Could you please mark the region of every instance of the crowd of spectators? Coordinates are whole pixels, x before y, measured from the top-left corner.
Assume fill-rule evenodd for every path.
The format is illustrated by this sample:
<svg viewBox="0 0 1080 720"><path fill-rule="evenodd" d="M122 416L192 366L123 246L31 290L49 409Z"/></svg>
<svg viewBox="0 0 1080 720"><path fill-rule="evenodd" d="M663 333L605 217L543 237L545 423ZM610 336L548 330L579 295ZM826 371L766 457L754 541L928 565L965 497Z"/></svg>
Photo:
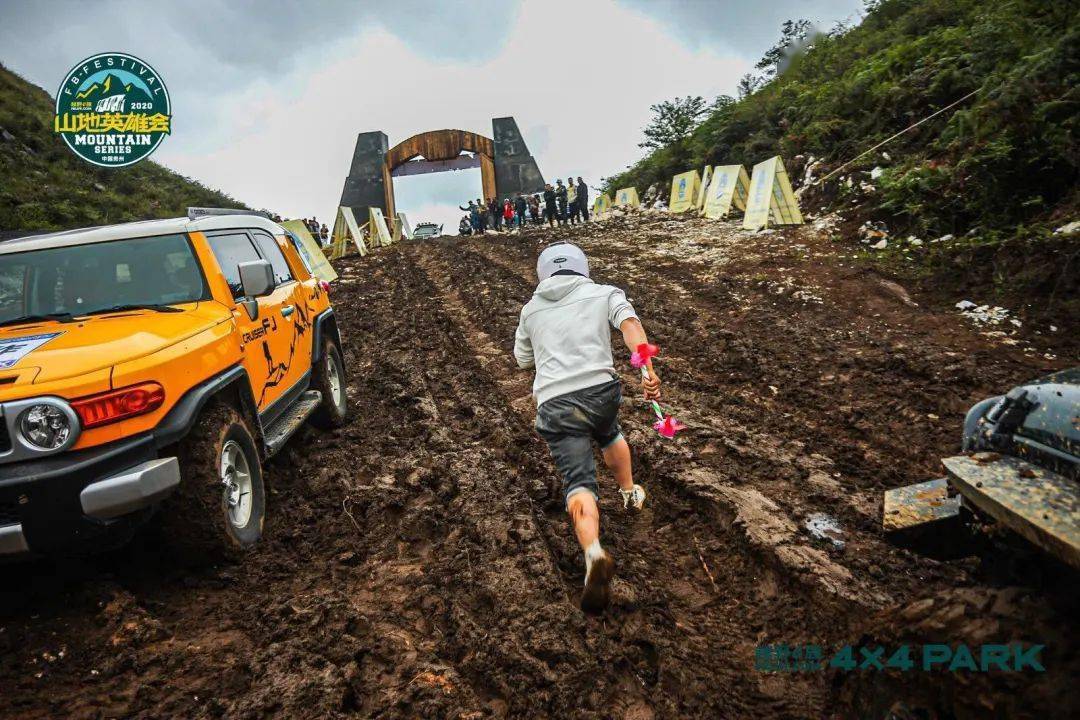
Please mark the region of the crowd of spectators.
<svg viewBox="0 0 1080 720"><path fill-rule="evenodd" d="M557 179L554 187L549 182L542 193L529 194L519 193L512 199L508 197L499 202L496 198L470 200L466 206L459 206L459 210L466 211L459 224L459 235L481 234L487 231L508 231L522 228L529 224L540 225L546 222L551 226L581 223L589 221L589 188L580 176L575 181L573 177L568 177L564 186L562 179Z"/></svg>

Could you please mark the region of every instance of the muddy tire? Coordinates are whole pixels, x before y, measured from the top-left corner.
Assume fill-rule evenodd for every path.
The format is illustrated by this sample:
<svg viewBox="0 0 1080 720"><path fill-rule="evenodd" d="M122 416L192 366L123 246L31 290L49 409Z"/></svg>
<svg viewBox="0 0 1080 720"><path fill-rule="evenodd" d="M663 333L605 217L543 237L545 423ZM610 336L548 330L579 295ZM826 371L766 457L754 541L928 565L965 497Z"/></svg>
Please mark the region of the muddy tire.
<svg viewBox="0 0 1080 720"><path fill-rule="evenodd" d="M312 415L310 419L311 424L320 429L331 429L341 426L347 418L348 411L344 367L340 351L335 342L329 338L324 338L321 358L314 368L311 387L321 393L322 399L318 408Z"/></svg>
<svg viewBox="0 0 1080 720"><path fill-rule="evenodd" d="M212 404L203 411L191 433L181 441L178 452L182 481L176 493L164 509L163 524L168 540L189 561L237 560L262 538L265 515L265 494L258 449L245 420L234 408L221 404Z"/></svg>

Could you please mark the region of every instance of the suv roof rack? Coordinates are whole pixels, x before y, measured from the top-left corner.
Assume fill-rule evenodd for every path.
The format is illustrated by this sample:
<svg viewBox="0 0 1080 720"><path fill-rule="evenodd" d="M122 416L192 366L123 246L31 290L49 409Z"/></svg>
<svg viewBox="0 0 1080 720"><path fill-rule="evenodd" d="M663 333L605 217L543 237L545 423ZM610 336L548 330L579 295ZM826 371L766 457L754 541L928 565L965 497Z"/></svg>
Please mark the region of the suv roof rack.
<svg viewBox="0 0 1080 720"><path fill-rule="evenodd" d="M269 213L265 211L259 211L235 208L187 207L187 217L192 221L209 216L236 215L252 215L262 217L267 219L271 219Z"/></svg>

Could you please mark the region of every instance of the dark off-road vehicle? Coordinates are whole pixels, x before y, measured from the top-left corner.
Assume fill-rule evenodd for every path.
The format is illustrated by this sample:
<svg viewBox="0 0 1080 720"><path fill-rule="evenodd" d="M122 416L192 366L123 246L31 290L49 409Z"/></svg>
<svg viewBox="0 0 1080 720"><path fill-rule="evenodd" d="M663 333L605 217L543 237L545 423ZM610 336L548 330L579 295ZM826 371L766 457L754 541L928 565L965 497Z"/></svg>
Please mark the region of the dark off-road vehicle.
<svg viewBox="0 0 1080 720"><path fill-rule="evenodd" d="M416 240L429 238L438 236L442 234L443 225L430 222L424 222L418 224L413 231L412 239Z"/></svg>
<svg viewBox="0 0 1080 720"><path fill-rule="evenodd" d="M942 460L949 477L886 492L884 523L886 531L907 534L924 526L947 523L969 511L975 520L1005 527L1068 565L1080 569L1080 368L1061 371L1013 388L1003 395L986 399L971 407L965 419L961 448L964 454Z"/></svg>

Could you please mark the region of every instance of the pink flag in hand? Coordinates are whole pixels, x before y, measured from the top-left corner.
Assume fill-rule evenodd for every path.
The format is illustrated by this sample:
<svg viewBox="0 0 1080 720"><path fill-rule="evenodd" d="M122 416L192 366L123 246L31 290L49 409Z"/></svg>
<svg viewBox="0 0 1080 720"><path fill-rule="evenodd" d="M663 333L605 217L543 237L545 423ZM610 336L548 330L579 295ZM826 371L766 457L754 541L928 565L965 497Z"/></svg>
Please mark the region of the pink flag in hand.
<svg viewBox="0 0 1080 720"><path fill-rule="evenodd" d="M653 428L663 437L670 439L674 437L677 432L688 427L670 415L658 421L653 424Z"/></svg>
<svg viewBox="0 0 1080 720"><path fill-rule="evenodd" d="M645 366L651 358L658 356L660 351L659 346L647 343L638 344L636 351L631 354L631 365L636 368L641 368Z"/></svg>

